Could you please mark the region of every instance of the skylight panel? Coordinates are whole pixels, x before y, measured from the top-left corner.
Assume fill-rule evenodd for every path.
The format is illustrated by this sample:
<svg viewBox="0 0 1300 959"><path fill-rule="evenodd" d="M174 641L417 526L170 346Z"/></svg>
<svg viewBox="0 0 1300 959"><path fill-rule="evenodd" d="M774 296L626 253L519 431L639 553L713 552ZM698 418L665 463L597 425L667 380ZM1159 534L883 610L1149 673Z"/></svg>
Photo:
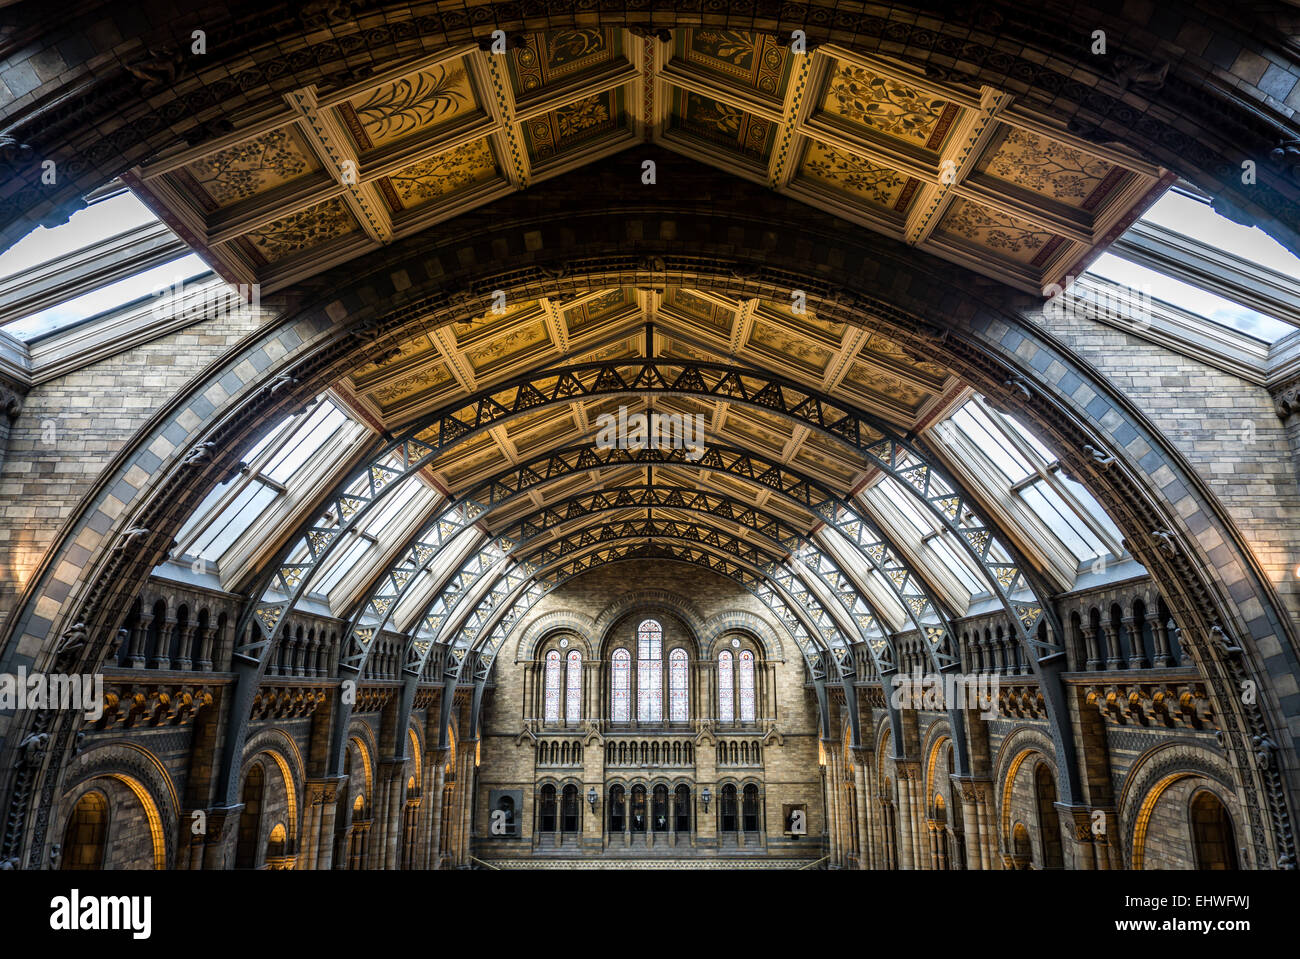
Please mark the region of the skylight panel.
<svg viewBox="0 0 1300 959"><path fill-rule="evenodd" d="M4 330L19 339L32 340L52 333L58 330L149 297L178 281L189 281L210 272L209 267L194 253L185 256L110 284L4 325Z"/></svg>
<svg viewBox="0 0 1300 959"><path fill-rule="evenodd" d="M324 400L311 415L308 421L264 469L264 475L276 482L287 483L300 467L335 434L347 418L333 403Z"/></svg>
<svg viewBox="0 0 1300 959"><path fill-rule="evenodd" d="M242 533L259 517L278 495L275 489L260 482L255 481L248 484L208 526L191 550L192 556L211 561L217 561Z"/></svg>
<svg viewBox="0 0 1300 959"><path fill-rule="evenodd" d="M1085 273L1124 286L1149 292L1151 296L1204 318L1225 328L1237 331L1265 343L1270 343L1291 332L1294 327L1220 296L1136 263L1112 253L1103 253Z"/></svg>
<svg viewBox="0 0 1300 959"><path fill-rule="evenodd" d="M994 425L988 421L986 415L974 405L972 401L968 401L949 419L1013 484L1025 478L1033 471L1028 461Z"/></svg>
<svg viewBox="0 0 1300 959"><path fill-rule="evenodd" d="M1291 277L1300 277L1300 259L1259 228L1243 226L1216 213L1208 202L1177 190L1170 190L1145 213L1141 220L1178 233L1217 249Z"/></svg>
<svg viewBox="0 0 1300 959"><path fill-rule="evenodd" d="M72 215L67 223L52 228L38 227L0 256L0 280L7 280L26 270L55 260L159 220L131 191L125 191L92 204Z"/></svg>
<svg viewBox="0 0 1300 959"><path fill-rule="evenodd" d="M1070 508L1053 489L1042 480L1038 480L1022 490L1021 495L1025 502L1047 525L1079 562L1105 555L1109 552L1105 545Z"/></svg>

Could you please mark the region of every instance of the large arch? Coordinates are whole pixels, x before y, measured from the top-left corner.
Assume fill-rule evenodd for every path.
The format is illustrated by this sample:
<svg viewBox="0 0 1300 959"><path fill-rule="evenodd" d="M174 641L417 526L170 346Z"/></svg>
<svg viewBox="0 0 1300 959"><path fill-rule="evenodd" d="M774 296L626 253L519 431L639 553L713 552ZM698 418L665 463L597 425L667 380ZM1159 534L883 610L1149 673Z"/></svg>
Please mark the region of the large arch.
<svg viewBox="0 0 1300 959"><path fill-rule="evenodd" d="M80 196L180 138L196 144L231 130L233 119L258 112L286 92L310 85L337 90L396 61L483 42L497 29L506 34L580 26L629 26L648 37L676 26L703 25L789 35L801 29L810 45L831 42L853 52L895 57L936 78L977 86L984 84L1025 96L1089 141L1124 143L1217 196L1220 210L1259 223L1293 250L1300 250L1300 184L1293 154L1282 147L1295 136L1294 110L1300 69L1294 50L1295 20L1285 10L1220 13L1186 2L1134 8L1087 4L1026 10L1002 3L952 7L928 2L894 5L888 15L868 15L841 0L804 0L772 7L751 1L702 7L673 0L650 0L630 10L624 5L560 2L529 8L513 0L441 5L413 16L407 4L367 3L363 27L350 6L301 7L230 0L218 6L183 0L167 23L102 27L94 4L75 10L25 7L13 39L3 51L15 65L57 42L65 69L32 79L9 119L3 158L9 177L1 195L5 246L38 222L61 222L77 208ZM42 183L43 161L51 158L64 173L55 190ZM205 53L191 56L195 29L204 31ZM1113 56L1096 55L1097 30L1108 40ZM101 50L69 40L97 36ZM1241 176L1246 161L1255 165L1258 179ZM1185 20L1199 28L1181 32Z"/></svg>
<svg viewBox="0 0 1300 959"><path fill-rule="evenodd" d="M359 344L376 350L416 316L431 316L439 323L467 317L484 306L474 291L504 289L513 296L558 289L571 291L610 281L686 281L708 288L772 297L803 288L820 311L849 323L878 322L914 349L925 350L1035 425L1120 522L1133 552L1170 593L1171 605L1216 694L1238 775L1269 801L1251 809L1270 809L1277 843L1271 862L1284 857L1289 813L1283 778L1293 776L1293 744L1268 683L1261 707L1249 707L1227 692L1253 673L1293 674L1295 641L1280 602L1231 518L1196 474L1129 401L1024 315L1022 298L859 232L765 194L761 208L750 188L702 172L693 165L663 156L660 169L713 188L726 200L686 216L692 229L612 257L609 230L595 214L617 210L650 237L659 236L660 213L619 190L634 165L617 159L583 175L583 205L565 199L565 232L548 223L546 205L558 199L542 187L523 204L508 197L490 219L443 238L437 251L423 250L416 270L412 243L401 242L321 281L315 305L248 339L172 402L115 462L30 584L21 614L11 618L5 664L24 658L49 664L59 656L65 665L95 668L114 628L111 611L149 573L177 522L250 443L259 423L303 401L351 361ZM494 235L512 250L526 228L541 244L508 269L479 259ZM819 249L830 241L843 255L845 283L830 283L802 249ZM67 723L56 727L50 751L18 771L25 782L44 777L45 760L62 755L74 730ZM761 249L764 235L783 238L761 257L727 242L739 222ZM160 461L140 488L123 481L147 450ZM1261 736L1284 751L1257 766L1250 743ZM6 839L6 852L28 845L25 813ZM58 640L80 623L92 642L76 647ZM1243 640L1241 654L1213 641L1214 628ZM413 284L398 291L390 275L404 268ZM887 300L875 284L885 270L893 278ZM19 745L6 727L6 751Z"/></svg>

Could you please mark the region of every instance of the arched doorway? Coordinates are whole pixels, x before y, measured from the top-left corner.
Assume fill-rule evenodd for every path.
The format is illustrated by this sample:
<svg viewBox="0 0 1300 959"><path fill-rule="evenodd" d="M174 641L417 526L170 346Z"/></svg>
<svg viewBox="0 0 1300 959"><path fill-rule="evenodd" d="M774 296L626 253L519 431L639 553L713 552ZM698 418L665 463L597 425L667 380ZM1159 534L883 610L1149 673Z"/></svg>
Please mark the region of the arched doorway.
<svg viewBox="0 0 1300 959"><path fill-rule="evenodd" d="M1239 866L1234 827L1231 818L1224 805L1213 792L1202 789L1193 796L1190 806L1191 828L1195 867L1199 870L1237 870Z"/></svg>
<svg viewBox="0 0 1300 959"><path fill-rule="evenodd" d="M76 804L66 826L60 868L64 870L97 870L103 868L109 817L109 810L106 798L102 793L92 790L84 794Z"/></svg>

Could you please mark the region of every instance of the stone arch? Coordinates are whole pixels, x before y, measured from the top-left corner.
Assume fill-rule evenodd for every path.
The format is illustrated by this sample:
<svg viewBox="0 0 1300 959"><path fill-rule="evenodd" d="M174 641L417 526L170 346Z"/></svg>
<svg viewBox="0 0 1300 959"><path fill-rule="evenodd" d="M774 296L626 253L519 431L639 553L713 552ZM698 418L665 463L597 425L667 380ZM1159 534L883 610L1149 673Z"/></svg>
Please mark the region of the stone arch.
<svg viewBox="0 0 1300 959"><path fill-rule="evenodd" d="M1052 770L1053 781L1058 781L1059 774L1054 761L1055 753L1050 740L1040 729L1022 725L1013 730L1004 740L999 749L994 765L995 773L993 784L999 807L1000 837L1004 850L1012 850L1012 794L1016 777L1024 762L1035 755Z"/></svg>
<svg viewBox="0 0 1300 959"><path fill-rule="evenodd" d="M66 773L59 814L55 820L54 836L62 837L67 819L80 796L98 779L111 779L126 787L140 804L150 839L153 869L160 870L173 868L177 856L176 843L179 827L179 803L172 778L155 754L136 744L117 741L90 748L77 755Z"/></svg>
<svg viewBox="0 0 1300 959"><path fill-rule="evenodd" d="M767 662L784 661L785 651L779 634L764 618L746 611L727 611L715 615L707 620L698 634L701 658L708 659L716 656L715 644L729 632L746 632L764 649L764 658Z"/></svg>
<svg viewBox="0 0 1300 959"><path fill-rule="evenodd" d="M545 614L532 621L521 633L516 646L516 659L532 660L537 650L553 633L566 632L580 643L584 661L591 659L594 655L592 648L593 637L598 635L597 622L589 616L573 610L562 610Z"/></svg>
<svg viewBox="0 0 1300 959"><path fill-rule="evenodd" d="M627 595L609 605L596 616L591 636L601 642L612 627L629 614L644 611L648 614L658 610L675 616L683 622L697 639L704 634L705 619L693 603L664 590L641 590Z"/></svg>
<svg viewBox="0 0 1300 959"><path fill-rule="evenodd" d="M1262 682L1260 706L1246 706L1231 694L1239 679L1264 672L1280 677L1297 674L1296 637L1272 585L1233 519L1201 478L1122 393L1020 313L1023 301L976 286L962 270L936 271L915 255L855 234L845 245L872 252L846 260L847 289L821 280L799 257L778 253L703 264L691 257L693 243L709 250L722 234L709 213L692 214L691 239L675 240L665 263L675 278L738 295L771 297L795 283L807 288L809 303L828 318L859 324L869 312L911 349L925 350L987 395L1018 413L1051 440L1067 469L1089 487L1121 526L1137 559L1171 592L1170 603L1207 676L1217 714L1227 717L1226 741L1248 789L1260 799L1248 806L1257 843L1272 835L1271 861L1292 855L1289 801L1294 794L1294 763L1261 769L1249 762L1251 736L1266 735L1288 752L1295 749L1271 683ZM634 276L642 263L636 254L604 255L601 269L555 277L551 261L503 274L461 262L452 251L425 250L425 262L448 262L445 277L418 276L409 289L397 291L391 270L412 267L412 244L403 240L321 280L325 295L303 311L251 335L166 404L114 460L43 560L6 629L4 668L18 649L39 650L38 663L52 661L63 629L84 621L92 638L82 654L85 670L97 669L124 604L119 601L147 575L174 531L166 517L186 515L253 439L258 422L299 402L345 367L361 336L389 337L415 314L432 314L439 324L480 310L481 301L453 305L453 295L494 283L512 295L537 295ZM763 213L786 232L821 228L820 215L801 206L796 217L782 199L768 197ZM132 488L126 476L150 446L166 455L148 485ZM181 465L185 452L198 442L216 442L223 453L207 466ZM1208 639L1214 625L1244 640L1245 655L1235 660ZM65 716L52 737L56 764L65 761L77 720ZM883 269L896 271L890 299L882 300L870 286ZM538 233L548 254L567 245L543 222ZM127 499L119 519L104 511L110 489ZM270 391L268 379L291 371L296 384ZM1248 613L1239 595L1260 596L1264 614ZM41 603L65 610L54 623L35 611ZM1116 458L1104 466L1082 451L1086 445ZM601 191L588 170L586 195L601 202ZM79 536L87 549L82 561L68 551ZM583 211L572 211L564 229L573 234ZM241 367L266 369L262 376L236 372ZM7 752L18 738L5 726ZM222 378L234 389L212 392ZM524 210L507 198L502 210ZM1259 810L1271 811L1271 833ZM1158 487L1153 475L1173 477ZM645 228L655 222L638 210ZM590 241L606 239L597 228ZM564 259L580 259L571 247Z"/></svg>
<svg viewBox="0 0 1300 959"><path fill-rule="evenodd" d="M1196 779L1206 786L1212 786L1238 828L1244 828L1243 800L1234 783L1231 773L1222 759L1198 743L1183 739L1157 744L1138 757L1128 771L1116 807L1126 864L1134 870L1143 869L1146 853L1147 826L1152 812L1165 792L1181 780ZM1242 843L1247 852L1252 847L1247 843Z"/></svg>

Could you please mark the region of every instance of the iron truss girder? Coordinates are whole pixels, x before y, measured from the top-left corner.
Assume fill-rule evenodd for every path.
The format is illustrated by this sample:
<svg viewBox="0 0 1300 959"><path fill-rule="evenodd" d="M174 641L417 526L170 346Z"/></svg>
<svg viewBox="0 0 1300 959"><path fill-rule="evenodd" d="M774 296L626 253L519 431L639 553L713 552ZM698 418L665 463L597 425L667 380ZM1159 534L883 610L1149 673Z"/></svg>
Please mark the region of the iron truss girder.
<svg viewBox="0 0 1300 959"><path fill-rule="evenodd" d="M519 547L555 528L599 514L633 508L665 508L699 512L711 518L723 517L755 531L786 554L796 550L802 554L818 550L816 544L774 516L723 495L676 487L632 486L576 494L561 502L549 505L516 520L496 535L498 544L513 540ZM853 623L881 675L892 670L896 661L892 641L882 624L886 621L869 605L852 581L824 554L814 573L843 607L847 620ZM429 608L444 611L439 617L423 616L424 633L417 641L422 647L408 651L408 669L418 669L428 652L426 645L437 643L456 601L468 592L457 573L433 599ZM773 575L786 574L782 585L800 600L811 595L798 577L790 576L784 564L768 558L762 567ZM817 603L817 613L806 603L802 603L822 635L833 636L829 614ZM841 663L840 676L850 681L856 674L856 664L842 646L833 646Z"/></svg>

